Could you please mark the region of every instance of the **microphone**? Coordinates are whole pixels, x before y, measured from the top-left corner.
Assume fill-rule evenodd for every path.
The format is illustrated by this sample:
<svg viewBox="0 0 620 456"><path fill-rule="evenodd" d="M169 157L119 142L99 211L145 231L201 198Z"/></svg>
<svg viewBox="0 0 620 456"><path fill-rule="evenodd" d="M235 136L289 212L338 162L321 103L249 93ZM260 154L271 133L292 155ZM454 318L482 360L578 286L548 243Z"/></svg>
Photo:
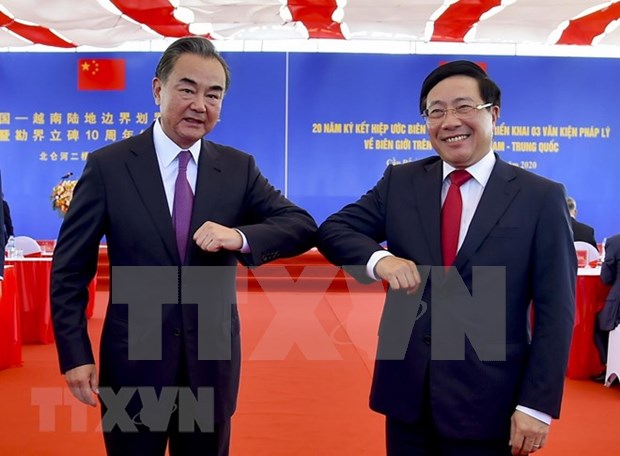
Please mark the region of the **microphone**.
<svg viewBox="0 0 620 456"><path fill-rule="evenodd" d="M66 179L72 176L73 174L73 172L68 172L68 173L62 176L61 179Z"/></svg>

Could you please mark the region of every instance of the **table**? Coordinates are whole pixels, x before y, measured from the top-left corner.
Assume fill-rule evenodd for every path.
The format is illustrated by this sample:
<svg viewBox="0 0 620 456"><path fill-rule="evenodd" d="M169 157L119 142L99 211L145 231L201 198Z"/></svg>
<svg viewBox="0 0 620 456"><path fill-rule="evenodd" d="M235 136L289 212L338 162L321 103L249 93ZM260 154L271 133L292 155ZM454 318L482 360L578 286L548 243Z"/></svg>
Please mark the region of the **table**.
<svg viewBox="0 0 620 456"><path fill-rule="evenodd" d="M17 303L15 268L12 266L5 266L2 285L2 296L0 299L0 369L22 366L22 343L20 321L20 315Z"/></svg>
<svg viewBox="0 0 620 456"><path fill-rule="evenodd" d="M52 261L52 257L35 257L32 258L7 259L6 264L15 265L17 303L20 310L22 340L24 344L41 343L45 344L54 342L54 338L51 317L50 294L50 277ZM89 301L86 312L87 319L91 317L93 313L96 289L96 278L89 284Z"/></svg>
<svg viewBox="0 0 620 456"><path fill-rule="evenodd" d="M603 306L610 287L602 283L600 276L600 267L596 268L579 268L576 286L576 297L575 320L573 335L566 377L573 379L587 379L600 373L605 367L600 363L600 358L593 339L596 316Z"/></svg>

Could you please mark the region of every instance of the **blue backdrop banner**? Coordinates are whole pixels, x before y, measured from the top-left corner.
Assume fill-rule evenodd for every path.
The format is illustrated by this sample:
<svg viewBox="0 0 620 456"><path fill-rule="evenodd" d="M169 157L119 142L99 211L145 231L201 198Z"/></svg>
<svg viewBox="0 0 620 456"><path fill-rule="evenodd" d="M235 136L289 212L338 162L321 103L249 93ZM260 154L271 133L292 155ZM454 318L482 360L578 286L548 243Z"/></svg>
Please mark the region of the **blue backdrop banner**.
<svg viewBox="0 0 620 456"><path fill-rule="evenodd" d="M580 220L595 227L598 240L620 231L620 213L613 209L620 199L620 186L614 174L620 166L616 136L619 130L617 76L620 72L620 59L535 57L250 53L224 54L232 70L232 83L224 101L222 119L208 138L250 152L270 181L321 221L347 203L355 200L374 185L386 167L434 154L418 106L419 90L424 77L442 62L464 58L483 64L502 90L501 114L495 133L494 148L504 160L564 184L568 194L577 199ZM0 108L0 160L5 198L9 201L17 234L43 239L55 239L62 219L51 208L50 193L62 176L70 172L79 178L88 153L112 142L141 132L155 120L157 112L150 88L159 53L44 54L36 53L0 53L0 82L3 92Z"/></svg>

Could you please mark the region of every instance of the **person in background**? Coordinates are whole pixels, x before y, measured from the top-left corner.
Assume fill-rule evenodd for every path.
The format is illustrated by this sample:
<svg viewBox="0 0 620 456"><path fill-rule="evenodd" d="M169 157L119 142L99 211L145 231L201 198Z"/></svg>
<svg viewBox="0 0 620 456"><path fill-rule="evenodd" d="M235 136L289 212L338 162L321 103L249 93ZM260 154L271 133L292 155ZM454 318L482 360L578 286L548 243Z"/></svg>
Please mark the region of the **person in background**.
<svg viewBox="0 0 620 456"><path fill-rule="evenodd" d="M7 202L4 198L4 195L2 195L3 214L4 222L3 220L4 240L5 247L7 241L10 236L14 236L14 229L10 212L10 208Z"/></svg>
<svg viewBox="0 0 620 456"><path fill-rule="evenodd" d="M105 446L109 456L164 456L167 444L171 456L224 456L229 454L230 420L236 406L240 374L239 318L236 303L236 262L251 266L302 253L314 245L316 225L312 217L277 191L258 170L253 157L236 149L203 139L217 124L230 79L228 66L210 41L203 37L186 37L173 42L164 52L156 68L151 90L161 115L145 132L90 153L61 228L54 253L51 280L51 307L60 368L73 395L81 401L95 407L98 392L103 417ZM106 236L111 272L110 298L100 343L99 380L86 325L87 286L96 273L99 243ZM109 404L110 390L115 395L130 394L122 415L130 417L126 427L105 425ZM120 305L113 296L131 291L148 305ZM145 271L139 290L132 281L126 290L116 284L137 271ZM155 398L170 398L169 392L176 394L168 408L153 406ZM151 350L144 356L131 355L132 339L140 351ZM196 281L200 286L200 298L209 302L196 304ZM207 424L190 419L198 413ZM140 328L132 330L131 321L138 322ZM118 276L114 272L128 266ZM207 423L211 415L213 427Z"/></svg>
<svg viewBox="0 0 620 456"><path fill-rule="evenodd" d="M588 225L583 223L576 220L577 212L577 205L575 199L571 197L567 197L566 200L571 218L571 224L573 232L573 240L586 242L592 245L598 249L597 244L595 237L594 228Z"/></svg>
<svg viewBox="0 0 620 456"><path fill-rule="evenodd" d="M454 61L434 69L422 83L419 111L426 120L431 143L439 155L400 165L388 166L377 185L358 200L332 215L318 228L318 248L333 264L346 266L359 281L386 280L389 285L379 331L379 339L370 400L371 409L386 415L386 447L388 456L480 456L525 455L544 448L552 419L559 416L573 326L577 264L563 186L503 161L492 149L493 131L500 113L500 90L481 67L469 61ZM472 293L482 293L481 306L496 313L500 306L505 312L472 334L483 338L495 328L506 329L497 342L485 347L506 348L504 353L481 359L472 342L461 332L457 333L458 355L438 356L452 340L444 325L477 325L485 314L472 314ZM530 302L535 306L534 328L530 328ZM487 302L485 293L494 294ZM380 245L387 240L387 251Z"/></svg>
<svg viewBox="0 0 620 456"><path fill-rule="evenodd" d="M597 315L594 336L595 344L599 353L601 364L606 365L607 361L609 332L615 329L620 322L620 233L607 238L605 245L605 256L601 268L601 279L605 284L612 285L602 309ZM605 383L605 369L600 374L592 378L593 380L601 383Z"/></svg>
<svg viewBox="0 0 620 456"><path fill-rule="evenodd" d="M5 257L4 252L0 257L0 300L2 297L2 283L4 276L4 265ZM2 241L2 246L6 245L8 238L5 234L4 228L0 236L4 237L0 241ZM4 201L3 197L1 176L0 174L0 202L2 202L4 207ZM5 227L4 212L0 213L0 226Z"/></svg>

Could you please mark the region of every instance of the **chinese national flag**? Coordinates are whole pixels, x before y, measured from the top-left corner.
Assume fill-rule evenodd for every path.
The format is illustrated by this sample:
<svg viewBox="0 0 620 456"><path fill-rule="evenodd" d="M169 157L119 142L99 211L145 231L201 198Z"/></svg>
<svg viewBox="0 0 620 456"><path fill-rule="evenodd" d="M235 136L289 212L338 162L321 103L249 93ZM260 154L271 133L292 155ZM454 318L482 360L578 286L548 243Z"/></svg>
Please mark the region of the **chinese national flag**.
<svg viewBox="0 0 620 456"><path fill-rule="evenodd" d="M78 59L78 90L125 90L126 82L126 77L125 60L117 58L112 59L94 58Z"/></svg>

